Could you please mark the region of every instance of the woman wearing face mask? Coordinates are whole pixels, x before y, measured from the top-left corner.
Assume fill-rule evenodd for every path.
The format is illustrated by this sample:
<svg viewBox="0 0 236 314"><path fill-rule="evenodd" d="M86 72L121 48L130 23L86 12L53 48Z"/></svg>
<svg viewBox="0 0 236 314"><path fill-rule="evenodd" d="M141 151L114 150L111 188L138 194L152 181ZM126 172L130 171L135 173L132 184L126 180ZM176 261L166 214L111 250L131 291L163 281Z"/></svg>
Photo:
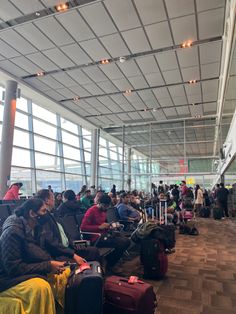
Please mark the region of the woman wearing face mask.
<svg viewBox="0 0 236 314"><path fill-rule="evenodd" d="M65 270L64 265L65 261L60 261L53 260L49 254L41 248L38 242L37 235L41 227L40 225L44 223L46 210L42 200L33 198L26 201L23 205L16 209L15 214L10 216L3 225L2 232L0 239L0 300L1 298L0 313L1 311L1 306L7 306L7 300L12 300L9 303L17 299L19 300L21 309L20 313L39 314L43 313L48 314L55 314L55 305L53 295L54 294L58 301L63 305L64 290L69 274L69 269ZM58 276L60 276L60 292L55 284L58 280ZM51 283L51 288L48 283Z"/></svg>

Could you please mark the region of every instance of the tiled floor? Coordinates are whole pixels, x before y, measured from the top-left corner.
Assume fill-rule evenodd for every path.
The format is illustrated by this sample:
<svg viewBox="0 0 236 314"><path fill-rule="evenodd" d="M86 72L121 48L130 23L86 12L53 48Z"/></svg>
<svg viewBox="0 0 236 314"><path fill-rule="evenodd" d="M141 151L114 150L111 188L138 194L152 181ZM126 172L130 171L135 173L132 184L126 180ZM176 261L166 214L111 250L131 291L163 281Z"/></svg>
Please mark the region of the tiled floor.
<svg viewBox="0 0 236 314"><path fill-rule="evenodd" d="M199 236L189 236L177 234L176 253L169 256L169 268L166 279L159 281L149 281L155 288L159 301L159 307L155 314L236 314L236 220L229 219L217 221L210 218L208 219L199 218L197 222L197 226L200 232ZM125 262L123 266L128 275L131 268L133 274L141 273L139 258L137 257L130 261Z"/></svg>

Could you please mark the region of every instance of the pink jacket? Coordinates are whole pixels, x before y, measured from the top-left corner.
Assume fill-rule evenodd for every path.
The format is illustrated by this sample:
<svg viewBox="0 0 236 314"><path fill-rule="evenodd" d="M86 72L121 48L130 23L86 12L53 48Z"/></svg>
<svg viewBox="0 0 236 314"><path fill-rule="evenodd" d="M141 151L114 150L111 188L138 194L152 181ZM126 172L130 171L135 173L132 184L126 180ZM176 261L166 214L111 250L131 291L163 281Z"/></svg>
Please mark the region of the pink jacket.
<svg viewBox="0 0 236 314"><path fill-rule="evenodd" d="M18 195L20 187L16 185L12 185L6 193L3 199L6 200L18 200L19 198L19 193Z"/></svg>

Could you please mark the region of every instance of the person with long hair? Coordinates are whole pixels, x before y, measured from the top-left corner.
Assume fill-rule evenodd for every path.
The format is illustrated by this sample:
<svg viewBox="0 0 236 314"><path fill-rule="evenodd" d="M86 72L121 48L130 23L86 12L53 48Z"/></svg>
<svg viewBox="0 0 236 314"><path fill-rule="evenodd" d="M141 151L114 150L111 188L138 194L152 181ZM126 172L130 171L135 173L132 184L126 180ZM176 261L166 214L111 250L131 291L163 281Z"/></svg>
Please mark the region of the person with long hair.
<svg viewBox="0 0 236 314"><path fill-rule="evenodd" d="M32 197L15 210L15 214L8 217L6 221L4 222L0 239L0 297L13 298L17 298L21 304L23 313L34 314L55 314L55 306L53 292L57 295L57 291L65 289L66 282L69 275L69 269L65 270L64 265L66 261L58 261L53 259L50 254L40 247L40 240L38 236L40 233L40 227L44 224L46 215L46 209L43 201ZM60 280L60 287L57 286L58 276L64 277L64 286L62 285L63 280ZM63 306L63 295L59 301ZM49 281L52 285L50 288Z"/></svg>

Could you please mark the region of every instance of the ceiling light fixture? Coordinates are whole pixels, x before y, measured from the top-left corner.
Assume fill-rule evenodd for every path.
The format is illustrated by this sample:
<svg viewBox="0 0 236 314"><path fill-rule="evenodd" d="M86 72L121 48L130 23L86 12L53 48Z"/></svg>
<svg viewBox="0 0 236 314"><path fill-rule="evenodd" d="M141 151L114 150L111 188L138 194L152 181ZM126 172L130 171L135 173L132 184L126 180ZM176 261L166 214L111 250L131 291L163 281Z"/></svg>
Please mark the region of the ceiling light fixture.
<svg viewBox="0 0 236 314"><path fill-rule="evenodd" d="M77 101L81 98L78 96L73 98L74 101Z"/></svg>
<svg viewBox="0 0 236 314"><path fill-rule="evenodd" d="M40 13L38 12L35 13L36 16L40 16Z"/></svg>
<svg viewBox="0 0 236 314"><path fill-rule="evenodd" d="M189 80L188 82L189 84L193 84L197 83L197 80Z"/></svg>
<svg viewBox="0 0 236 314"><path fill-rule="evenodd" d="M38 77L46 75L44 74L46 73L42 71L40 72L39 72L36 74Z"/></svg>
<svg viewBox="0 0 236 314"><path fill-rule="evenodd" d="M120 57L119 60L122 64L123 63L126 61L126 58L124 57Z"/></svg>
<svg viewBox="0 0 236 314"><path fill-rule="evenodd" d="M59 12L61 12L66 10L70 7L69 6L67 2L66 3L60 4L56 6L55 5L55 9Z"/></svg>
<svg viewBox="0 0 236 314"><path fill-rule="evenodd" d="M128 89L130 90L127 90L123 93L126 95L128 95L132 93L132 90Z"/></svg>
<svg viewBox="0 0 236 314"><path fill-rule="evenodd" d="M101 64L109 64L110 62L110 60L108 59L103 59L105 60L101 60L100 63Z"/></svg>
<svg viewBox="0 0 236 314"><path fill-rule="evenodd" d="M188 41L186 42L185 42L181 44L181 48L190 48L192 45L192 41Z"/></svg>
<svg viewBox="0 0 236 314"><path fill-rule="evenodd" d="M198 119L202 117L200 114L199 115L195 115L195 118Z"/></svg>

